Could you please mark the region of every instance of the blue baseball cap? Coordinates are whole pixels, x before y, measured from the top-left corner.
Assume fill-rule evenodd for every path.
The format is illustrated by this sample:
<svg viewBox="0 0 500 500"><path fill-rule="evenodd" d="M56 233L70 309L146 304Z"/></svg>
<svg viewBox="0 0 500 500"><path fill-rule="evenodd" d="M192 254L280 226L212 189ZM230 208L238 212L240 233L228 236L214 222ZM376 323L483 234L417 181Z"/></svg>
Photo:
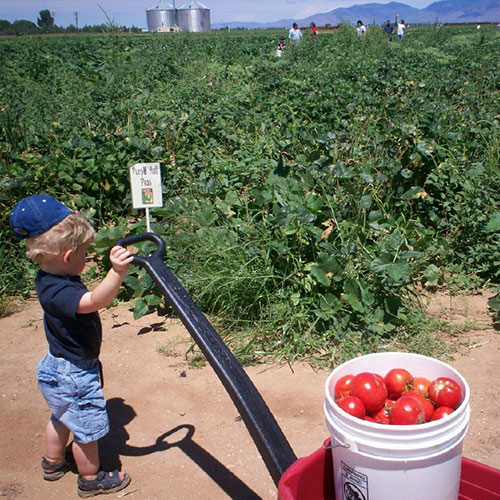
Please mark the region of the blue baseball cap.
<svg viewBox="0 0 500 500"><path fill-rule="evenodd" d="M72 213L65 205L49 195L45 194L37 194L23 199L15 206L10 216L10 226L14 233L17 239L21 240L27 238L32 238L45 232L60 222L65 218Z"/></svg>

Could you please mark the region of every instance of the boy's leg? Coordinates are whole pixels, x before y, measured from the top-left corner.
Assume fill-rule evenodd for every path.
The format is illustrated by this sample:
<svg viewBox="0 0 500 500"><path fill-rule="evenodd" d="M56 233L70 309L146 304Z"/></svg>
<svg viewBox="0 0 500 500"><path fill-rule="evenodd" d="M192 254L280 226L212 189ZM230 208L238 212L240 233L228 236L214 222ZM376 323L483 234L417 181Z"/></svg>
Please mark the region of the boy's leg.
<svg viewBox="0 0 500 500"><path fill-rule="evenodd" d="M72 458L66 457L66 445L70 433L66 426L52 416L46 428L46 453L42 460L42 474L44 479L48 481L55 481L61 478L70 470L74 469L74 463Z"/></svg>
<svg viewBox="0 0 500 500"><path fill-rule="evenodd" d="M99 471L100 467L98 448L98 441L94 441L87 443L80 443L73 440L72 450L73 448L73 453L80 477L81 475L86 479L90 480L94 479ZM126 474L125 473L119 471L119 477L122 482Z"/></svg>
<svg viewBox="0 0 500 500"><path fill-rule="evenodd" d="M70 432L65 425L55 419L51 418L46 428L45 442L46 446L46 453L45 457L48 462L56 464L64 460L66 448Z"/></svg>
<svg viewBox="0 0 500 500"><path fill-rule="evenodd" d="M73 441L72 449L76 464L80 475L88 479L92 479L96 476L98 471L99 471L100 465L98 449L98 441L94 441L87 443L82 443Z"/></svg>

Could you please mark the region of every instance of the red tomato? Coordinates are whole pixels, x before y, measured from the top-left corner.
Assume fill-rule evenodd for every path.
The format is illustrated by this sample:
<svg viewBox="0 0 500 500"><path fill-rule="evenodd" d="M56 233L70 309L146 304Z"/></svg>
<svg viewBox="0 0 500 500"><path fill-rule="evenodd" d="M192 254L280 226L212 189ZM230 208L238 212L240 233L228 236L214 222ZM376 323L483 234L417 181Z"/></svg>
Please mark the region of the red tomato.
<svg viewBox="0 0 500 500"><path fill-rule="evenodd" d="M425 412L422 405L415 397L402 395L394 404L389 415L391 425L410 425L425 423Z"/></svg>
<svg viewBox="0 0 500 500"><path fill-rule="evenodd" d="M365 421L369 421L375 423L376 423L376 422L375 418L372 417L368 415L365 415L364 419Z"/></svg>
<svg viewBox="0 0 500 500"><path fill-rule="evenodd" d="M402 393L406 391L409 386L411 381L413 380L413 376L406 370L401 368L394 368L389 371L386 375L384 379L388 391L389 397L397 399Z"/></svg>
<svg viewBox="0 0 500 500"><path fill-rule="evenodd" d="M335 385L334 391L334 395L335 399L340 399L351 394L351 383L354 376L350 374L342 377L338 379Z"/></svg>
<svg viewBox="0 0 500 500"><path fill-rule="evenodd" d="M352 396L347 396L343 398L336 400L337 405L342 409L351 415L358 418L363 419L366 413L365 407L363 403L359 398Z"/></svg>
<svg viewBox="0 0 500 500"><path fill-rule="evenodd" d="M375 421L379 423L388 425L390 422L389 416L391 409L395 402L396 401L390 400L392 399L387 399L384 405L381 409L376 412L375 411L372 415Z"/></svg>
<svg viewBox="0 0 500 500"><path fill-rule="evenodd" d="M424 396L426 396L427 391L428 393L428 388L430 384L430 380L424 377L415 377L412 382L412 386L415 391L419 392Z"/></svg>
<svg viewBox="0 0 500 500"><path fill-rule="evenodd" d="M428 389L429 397L436 407L447 406L456 409L460 404L462 400L462 396L460 387L456 381L446 377L439 377L431 382Z"/></svg>
<svg viewBox="0 0 500 500"><path fill-rule="evenodd" d="M351 395L358 397L365 404L366 411L371 412L379 410L383 405L388 395L387 389L381 376L366 372L355 375L351 383Z"/></svg>
<svg viewBox="0 0 500 500"><path fill-rule="evenodd" d="M449 407L444 406L440 406L442 407L437 408L434 413L431 420L438 420L447 416L454 412L454 409Z"/></svg>
<svg viewBox="0 0 500 500"><path fill-rule="evenodd" d="M431 420L433 416L435 409L434 405L426 398L419 392L415 390L405 392L405 396L413 397L419 401L420 401L424 409L425 415L425 421L427 422Z"/></svg>

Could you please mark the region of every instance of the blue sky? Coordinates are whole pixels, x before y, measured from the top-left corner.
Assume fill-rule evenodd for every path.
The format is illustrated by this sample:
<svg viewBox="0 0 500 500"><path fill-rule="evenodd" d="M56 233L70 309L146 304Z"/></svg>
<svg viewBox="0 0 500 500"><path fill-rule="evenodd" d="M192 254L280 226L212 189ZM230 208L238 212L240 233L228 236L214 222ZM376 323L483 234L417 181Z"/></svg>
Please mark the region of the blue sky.
<svg viewBox="0 0 500 500"><path fill-rule="evenodd" d="M145 9L158 5L160 0L7 0L0 0L0 18L11 22L21 19L32 20L35 24L40 10L48 9L54 13L55 23L60 26L67 26L75 23L75 12L78 12L78 26L101 24L108 22L104 10L111 19L120 25L147 27ZM316 13L327 12L339 7L348 7L355 4L372 3L377 0L201 0L211 11L211 22L215 23L235 21L251 21L262 22L273 21L285 18L293 18L300 19ZM401 0L402 3L418 8L423 8L430 4L433 0ZM175 0L175 5L178 9L189 0ZM379 3L389 3L389 1L380 0Z"/></svg>

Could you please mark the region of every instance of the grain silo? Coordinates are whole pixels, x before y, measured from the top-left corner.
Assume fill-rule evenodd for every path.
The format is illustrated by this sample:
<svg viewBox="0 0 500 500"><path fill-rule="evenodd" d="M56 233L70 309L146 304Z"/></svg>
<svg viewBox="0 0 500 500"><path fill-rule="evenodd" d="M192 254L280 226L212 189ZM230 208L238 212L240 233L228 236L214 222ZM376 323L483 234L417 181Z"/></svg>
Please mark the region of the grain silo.
<svg viewBox="0 0 500 500"><path fill-rule="evenodd" d="M177 22L181 31L196 32L210 32L210 9L197 0L193 0L180 7L177 11Z"/></svg>
<svg viewBox="0 0 500 500"><path fill-rule="evenodd" d="M176 8L172 5L163 0L162 0L156 5L146 10L148 29L149 32L168 31L177 26Z"/></svg>

